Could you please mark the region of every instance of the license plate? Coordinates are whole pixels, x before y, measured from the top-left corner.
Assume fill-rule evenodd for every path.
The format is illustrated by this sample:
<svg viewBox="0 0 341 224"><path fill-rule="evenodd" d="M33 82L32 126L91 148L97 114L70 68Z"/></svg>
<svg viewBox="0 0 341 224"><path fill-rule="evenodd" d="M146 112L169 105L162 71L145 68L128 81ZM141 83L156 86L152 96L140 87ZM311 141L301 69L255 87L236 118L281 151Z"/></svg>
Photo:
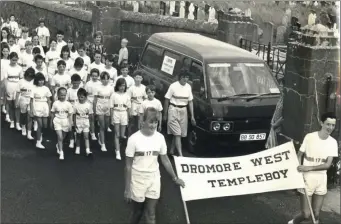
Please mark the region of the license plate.
<svg viewBox="0 0 341 224"><path fill-rule="evenodd" d="M240 141L252 141L265 140L266 138L266 133L261 133L257 134L241 134L240 137Z"/></svg>

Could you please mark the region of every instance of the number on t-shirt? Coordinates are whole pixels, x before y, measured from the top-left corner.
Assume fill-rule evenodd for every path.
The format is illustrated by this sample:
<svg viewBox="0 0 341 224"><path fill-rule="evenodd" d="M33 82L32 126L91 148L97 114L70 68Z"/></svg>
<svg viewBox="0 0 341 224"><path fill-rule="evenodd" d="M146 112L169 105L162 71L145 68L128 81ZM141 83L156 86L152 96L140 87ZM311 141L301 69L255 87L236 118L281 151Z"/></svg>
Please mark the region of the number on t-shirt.
<svg viewBox="0 0 341 224"><path fill-rule="evenodd" d="M151 156L153 154L152 151L146 151L145 154L145 156Z"/></svg>

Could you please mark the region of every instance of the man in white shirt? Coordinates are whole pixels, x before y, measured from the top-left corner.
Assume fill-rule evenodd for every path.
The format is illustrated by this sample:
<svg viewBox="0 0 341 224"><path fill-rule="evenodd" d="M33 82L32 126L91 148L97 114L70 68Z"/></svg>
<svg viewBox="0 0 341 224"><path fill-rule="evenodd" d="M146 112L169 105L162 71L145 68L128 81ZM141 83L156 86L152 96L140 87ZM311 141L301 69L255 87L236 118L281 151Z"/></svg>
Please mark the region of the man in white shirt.
<svg viewBox="0 0 341 224"><path fill-rule="evenodd" d="M164 136L156 130L158 123L158 111L154 108L147 108L143 116L143 120L140 131L133 134L128 140L126 151L125 184L125 188L124 197L127 202L133 201L134 205L133 214L129 223L134 224L138 224L145 209L146 224L155 224L155 213L158 200L160 196L161 184L160 170L159 168L158 157L160 156L161 161L167 172L176 184L184 187L185 185L183 181L177 177L174 171L167 155L167 148Z"/></svg>
<svg viewBox="0 0 341 224"><path fill-rule="evenodd" d="M188 105L191 117L191 123L194 127L196 124L194 117L193 100L193 96L191 86L187 83L189 78L189 74L187 70L181 69L179 76L179 80L171 84L165 96L164 109L164 115L163 117L164 121L167 121L167 133L173 135L172 146L171 144L170 154L174 154L174 148L176 148L180 157L182 153L181 137L187 137L188 120L187 109Z"/></svg>
<svg viewBox="0 0 341 224"><path fill-rule="evenodd" d="M319 223L319 217L323 202L327 192L327 171L330 167L334 157L338 157L338 145L336 140L330 136L335 128L336 122L336 118L335 114L331 112L322 114L320 123L322 128L316 132L308 133L305 137L298 153L298 159L301 164L303 157L303 165L298 166L298 171L303 173L303 175L305 182L307 194L312 205L312 209L317 223ZM292 220L287 223L290 224L298 224L305 220L310 218L310 212L308 203L304 195L305 193L303 189L299 189L300 194L301 207L302 211Z"/></svg>
<svg viewBox="0 0 341 224"><path fill-rule="evenodd" d="M57 45L56 50L60 53L61 53L61 49L64 48L62 47L67 45L67 43L63 40L64 36L64 32L60 30L57 33L56 37L57 39Z"/></svg>

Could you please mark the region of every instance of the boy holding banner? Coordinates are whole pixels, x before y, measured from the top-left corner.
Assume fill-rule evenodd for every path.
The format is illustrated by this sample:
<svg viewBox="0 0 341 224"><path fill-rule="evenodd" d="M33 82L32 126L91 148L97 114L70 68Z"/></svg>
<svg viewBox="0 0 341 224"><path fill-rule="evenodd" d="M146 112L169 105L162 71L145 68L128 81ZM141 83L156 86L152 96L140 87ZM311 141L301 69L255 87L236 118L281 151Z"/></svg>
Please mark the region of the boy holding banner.
<svg viewBox="0 0 341 224"><path fill-rule="evenodd" d="M305 137L298 153L298 157L300 164L303 157L303 165L298 166L298 171L303 173L307 193L309 200L312 205L313 214L316 220L316 223L319 223L319 216L327 190L327 171L330 167L334 157L338 157L338 145L336 140L332 137L330 135L334 130L336 122L336 117L334 113L328 112L321 116L321 122L320 120L321 127L320 131L309 133ZM304 193L303 189L299 189L301 206L302 211L292 220L287 223L289 224L298 224L310 217L309 205Z"/></svg>
<svg viewBox="0 0 341 224"><path fill-rule="evenodd" d="M145 216L147 224L156 224L155 214L157 202L160 196L161 181L158 161L158 157L160 154L160 159L166 170L171 176L174 182L178 185L184 187L185 185L183 181L177 177L167 155L167 146L163 135L156 131L158 124L159 112L154 108L150 107L145 110L143 116L143 120L141 125L141 129L129 137L126 150L125 184L125 188L124 197L127 202L134 201L133 208L133 214L130 221L131 224L138 224L145 209Z"/></svg>

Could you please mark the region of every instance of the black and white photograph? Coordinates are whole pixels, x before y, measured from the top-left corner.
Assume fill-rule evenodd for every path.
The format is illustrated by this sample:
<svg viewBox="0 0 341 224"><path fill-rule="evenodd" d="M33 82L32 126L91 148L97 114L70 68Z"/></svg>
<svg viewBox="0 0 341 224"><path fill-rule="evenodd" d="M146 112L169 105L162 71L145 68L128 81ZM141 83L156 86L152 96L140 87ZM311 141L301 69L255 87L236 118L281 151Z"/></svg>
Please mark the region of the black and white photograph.
<svg viewBox="0 0 341 224"><path fill-rule="evenodd" d="M72 1L24 0L18 1L0 0L1 48L0 81L1 169L1 224L19 223L152 224L336 224L341 222L340 194L341 148L340 1L273 1L269 0L163 1Z"/></svg>

